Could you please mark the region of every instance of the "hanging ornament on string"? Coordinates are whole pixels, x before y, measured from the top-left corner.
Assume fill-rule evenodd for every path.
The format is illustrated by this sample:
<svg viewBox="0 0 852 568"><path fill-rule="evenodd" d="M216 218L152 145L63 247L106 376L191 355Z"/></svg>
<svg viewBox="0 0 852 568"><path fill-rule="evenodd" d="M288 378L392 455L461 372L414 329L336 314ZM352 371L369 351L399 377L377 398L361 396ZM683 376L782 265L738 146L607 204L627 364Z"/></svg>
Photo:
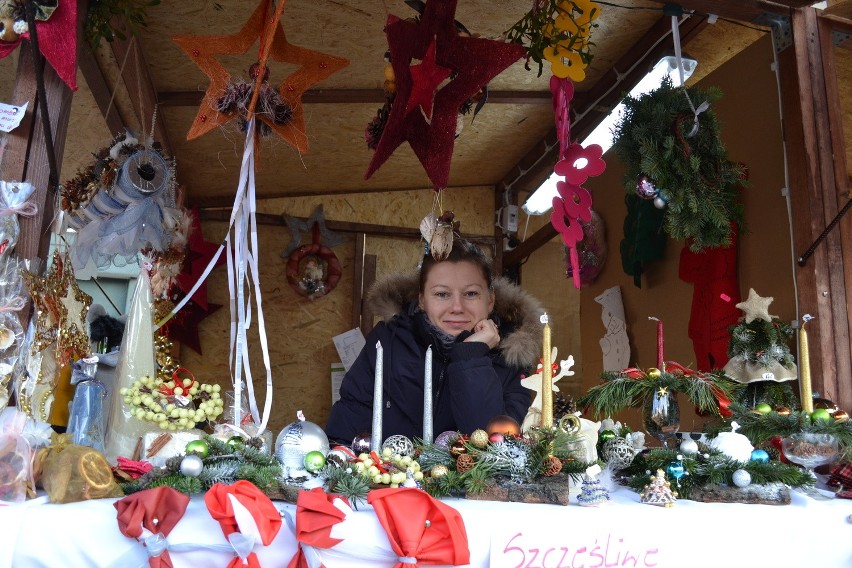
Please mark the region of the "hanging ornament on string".
<svg viewBox="0 0 852 568"><path fill-rule="evenodd" d="M637 180L636 193L640 198L653 201L654 205L657 209L664 209L669 201L665 194L660 189L656 187L655 183L645 174L641 174Z"/></svg>
<svg viewBox="0 0 852 568"><path fill-rule="evenodd" d="M590 177L600 175L605 170L606 164L602 159L603 149L598 144L592 144L587 147L570 143L570 127L569 104L575 92L570 80L553 75L550 82L557 133L560 145L559 160L554 168L554 173L566 178L557 182L558 196L553 198L553 211L551 217L551 224L561 235L568 252L571 276L576 289L581 287L578 243L583 240L583 229L579 222L591 223L592 219L592 198L588 190L581 186Z"/></svg>
<svg viewBox="0 0 852 568"><path fill-rule="evenodd" d="M442 210L442 192L438 190L435 194L432 212L421 220L420 230L424 243L424 253L429 254L438 261L445 259L452 249L454 236L459 230L460 222L455 220L455 214L451 211L443 211L440 216L435 217L435 211Z"/></svg>

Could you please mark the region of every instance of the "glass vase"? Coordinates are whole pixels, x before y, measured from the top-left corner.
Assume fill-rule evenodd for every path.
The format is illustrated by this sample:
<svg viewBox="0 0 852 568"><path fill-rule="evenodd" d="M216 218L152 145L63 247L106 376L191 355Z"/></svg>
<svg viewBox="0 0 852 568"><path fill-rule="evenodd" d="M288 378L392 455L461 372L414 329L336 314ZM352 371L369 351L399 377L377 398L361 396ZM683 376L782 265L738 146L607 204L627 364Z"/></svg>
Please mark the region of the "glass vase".
<svg viewBox="0 0 852 568"><path fill-rule="evenodd" d="M679 429L680 415L676 392L665 389L660 389L653 393L645 400L643 410L643 421L646 432L659 440L663 448L668 448L668 440L674 438Z"/></svg>

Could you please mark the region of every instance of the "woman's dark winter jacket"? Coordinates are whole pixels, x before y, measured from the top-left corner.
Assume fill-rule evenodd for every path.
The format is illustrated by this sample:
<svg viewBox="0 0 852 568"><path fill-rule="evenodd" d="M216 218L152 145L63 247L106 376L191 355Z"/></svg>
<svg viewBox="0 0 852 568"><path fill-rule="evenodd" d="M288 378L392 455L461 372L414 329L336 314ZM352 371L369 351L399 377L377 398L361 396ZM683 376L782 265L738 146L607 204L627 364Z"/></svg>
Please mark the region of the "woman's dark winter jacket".
<svg viewBox="0 0 852 568"><path fill-rule="evenodd" d="M367 301L383 319L371 332L361 353L343 379L339 399L332 408L326 431L329 438L348 445L355 437L371 431L376 351L378 341L383 347L383 439L399 433L410 438L422 436L423 416L423 387L426 349L431 344L433 351L433 430L435 434L446 431L469 433L478 428L484 428L489 420L498 415L509 415L520 423L527 413L531 400L531 392L520 384L521 373L533 372L541 354L541 326L539 318L543 311L538 301L507 280L500 278L494 280L495 306L491 316L500 326L501 343L491 351L485 343L460 341L469 333L461 334L450 348L444 348L430 333L424 317L413 310L418 298L418 278L416 274L394 275L379 281L371 288Z"/></svg>

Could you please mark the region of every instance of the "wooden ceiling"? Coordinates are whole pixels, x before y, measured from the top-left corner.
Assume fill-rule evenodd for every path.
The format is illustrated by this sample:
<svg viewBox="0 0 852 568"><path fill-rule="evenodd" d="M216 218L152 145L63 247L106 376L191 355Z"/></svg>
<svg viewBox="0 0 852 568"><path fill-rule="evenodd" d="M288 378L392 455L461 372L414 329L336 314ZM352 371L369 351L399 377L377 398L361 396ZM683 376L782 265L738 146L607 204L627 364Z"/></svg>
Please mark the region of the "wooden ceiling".
<svg viewBox="0 0 852 568"><path fill-rule="evenodd" d="M79 91L75 96L62 170L63 180L72 175L122 127L150 130L150 115L157 102L156 137L175 155L179 182L184 188L187 203L203 206L230 206L237 184L243 140L235 121L198 139L187 142L186 135L209 81L170 38L176 35L224 35L236 33L256 6L257 0L197 1L164 0L148 10L148 25L137 38L102 45L94 55L81 45ZM387 44L383 29L388 13L407 18L416 13L401 0L287 0L282 21L290 43L350 59L349 66L320 83L303 98L309 149L303 156L277 136L263 141L257 184L259 198L405 190L431 187L427 175L406 143L369 180L363 178L372 155L364 141L364 129L384 102L382 87ZM490 82L490 100L473 121L469 117L455 143L449 189L512 184L545 149L548 135L554 130L547 68L540 77L520 60ZM670 22L663 15L663 3L642 0L617 0L603 5L598 27L592 34L594 56L586 80L578 85L574 108L585 116L574 132L589 128L629 86L630 70L642 75L649 65L641 56L671 48ZM687 0L680 5L696 12L686 19L681 28L685 51L700 61L693 83L766 34L768 29L755 21L768 10L783 13L785 2ZM511 27L531 5L527 0L459 0L456 16L471 32L495 39ZM234 77L244 78L256 57L256 45L244 57L227 56L220 59ZM0 61L0 94L11 92L15 56ZM275 84L295 68L290 64L272 63L271 82ZM831 3L839 18L852 1ZM731 16L714 20L706 16L712 9Z"/></svg>

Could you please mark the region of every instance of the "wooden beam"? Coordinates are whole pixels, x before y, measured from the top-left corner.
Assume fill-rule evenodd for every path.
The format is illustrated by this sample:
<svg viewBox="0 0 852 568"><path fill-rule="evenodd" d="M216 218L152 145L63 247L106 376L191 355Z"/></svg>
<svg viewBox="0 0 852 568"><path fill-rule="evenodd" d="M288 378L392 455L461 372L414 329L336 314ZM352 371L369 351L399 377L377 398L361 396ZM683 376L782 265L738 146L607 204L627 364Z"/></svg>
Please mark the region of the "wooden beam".
<svg viewBox="0 0 852 568"><path fill-rule="evenodd" d="M323 189L315 191L300 190L266 193L262 196L258 196L259 200L264 200L282 198L307 197L321 197L335 195L347 195L373 193L382 193L406 191L423 191L427 189L422 186L396 187L362 187L347 189ZM233 206L234 196L230 194L226 196L191 196L191 205L201 208L212 209ZM477 188L482 188L482 185L456 185L446 189L459 190Z"/></svg>
<svg viewBox="0 0 852 568"><path fill-rule="evenodd" d="M846 199L846 174L838 179L836 159L842 159L843 148L831 126L840 111L836 90L831 47L826 27L820 24L815 9L803 9L792 12L793 48L779 54L781 84L792 210L795 254L800 256L822 232ZM809 327L810 362L814 389L843 407L852 406L852 369L848 294L852 289L852 266L844 262L843 246L852 238L850 220L844 218L839 229L830 232L805 265L795 269L799 315L809 313L817 318Z"/></svg>
<svg viewBox="0 0 852 568"><path fill-rule="evenodd" d="M109 44L121 69L121 75L138 120L143 131L150 134L154 113L158 104L157 93L149 72L149 67L139 38L128 33L127 39L123 40L116 38ZM174 157L174 152L165 127L163 117L159 116L154 124L153 133L154 140L159 142L167 155ZM123 29L129 29L128 25Z"/></svg>
<svg viewBox="0 0 852 568"><path fill-rule="evenodd" d="M113 91L109 86L97 61L88 43L84 41L78 44L78 66L94 99L100 110L109 131L113 135L123 132L126 124L114 103Z"/></svg>
<svg viewBox="0 0 852 568"><path fill-rule="evenodd" d="M387 97L383 89L312 89L305 92L302 99L303 104L385 104ZM551 104L551 91L531 91L507 90L505 91L489 91L487 104ZM201 91L165 91L157 94L157 100L161 106L189 106L194 107L199 105L206 94Z"/></svg>
<svg viewBox="0 0 852 568"><path fill-rule="evenodd" d="M576 94L571 104L572 113L571 134L573 139L581 140L596 127L617 104L626 90L639 81L660 58L672 48L671 31L671 18L664 16L657 21L598 81L589 91ZM508 172L497 186L500 191L508 189L514 192L534 190L549 176L557 160L558 142L554 128ZM705 17L691 17L680 23L681 42L684 46L708 25Z"/></svg>
<svg viewBox="0 0 852 568"><path fill-rule="evenodd" d="M503 255L502 263L505 271L511 267L519 264L539 248L559 234L551 223L547 223L514 249L508 252Z"/></svg>
<svg viewBox="0 0 852 568"><path fill-rule="evenodd" d="M723 18L739 20L745 22L751 22L766 13L789 13L789 7L777 3L754 0L680 0L676 3L687 11L707 15L713 14Z"/></svg>
<svg viewBox="0 0 852 568"><path fill-rule="evenodd" d="M364 233L370 235L377 235L417 239L421 238L419 228L401 227L344 221L337 221L326 219L325 226L330 230L343 233ZM221 221L228 222L232 210L223 208L199 208L200 219L204 221ZM283 215L256 213L257 223L263 225L285 225ZM485 246L493 247L496 239L492 236L487 236L467 234L460 235L470 241ZM308 218L296 218L305 222Z"/></svg>

